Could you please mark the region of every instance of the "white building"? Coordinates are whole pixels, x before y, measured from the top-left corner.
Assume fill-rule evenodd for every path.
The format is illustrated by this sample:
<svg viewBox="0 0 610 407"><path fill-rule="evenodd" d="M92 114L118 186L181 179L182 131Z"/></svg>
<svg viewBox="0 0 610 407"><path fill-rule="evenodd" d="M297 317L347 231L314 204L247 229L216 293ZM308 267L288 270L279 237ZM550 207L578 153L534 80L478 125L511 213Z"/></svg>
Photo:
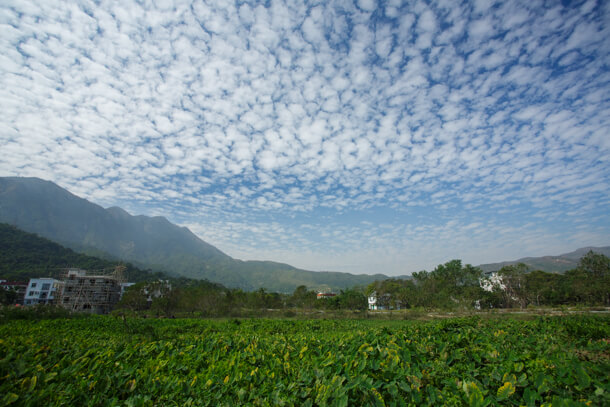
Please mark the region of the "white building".
<svg viewBox="0 0 610 407"><path fill-rule="evenodd" d="M375 290L368 297L368 310L400 310L403 304L399 301L392 301L392 296L389 292L379 296Z"/></svg>
<svg viewBox="0 0 610 407"><path fill-rule="evenodd" d="M24 299L24 305L48 304L53 302L55 299L55 294L58 290L61 292L60 288L62 283L61 281L50 278L34 278L29 280Z"/></svg>
<svg viewBox="0 0 610 407"><path fill-rule="evenodd" d="M378 309L377 302L377 294L374 290L368 297L368 309L371 310L376 310Z"/></svg>

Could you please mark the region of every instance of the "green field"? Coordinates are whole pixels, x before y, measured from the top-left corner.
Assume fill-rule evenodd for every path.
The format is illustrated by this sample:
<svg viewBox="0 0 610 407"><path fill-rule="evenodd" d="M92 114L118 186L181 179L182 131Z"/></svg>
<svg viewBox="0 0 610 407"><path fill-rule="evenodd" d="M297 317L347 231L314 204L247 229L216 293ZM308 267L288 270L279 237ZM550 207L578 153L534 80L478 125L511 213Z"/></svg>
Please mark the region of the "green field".
<svg viewBox="0 0 610 407"><path fill-rule="evenodd" d="M572 316L568 317L539 317L531 320L463 318L424 322L408 321L326 320L307 321L287 320L163 320L99 317L29 321L6 321L0 324L0 405L54 406L107 405L144 406L223 405L337 405L399 406L404 405L522 405L535 406L610 405L610 317Z"/></svg>

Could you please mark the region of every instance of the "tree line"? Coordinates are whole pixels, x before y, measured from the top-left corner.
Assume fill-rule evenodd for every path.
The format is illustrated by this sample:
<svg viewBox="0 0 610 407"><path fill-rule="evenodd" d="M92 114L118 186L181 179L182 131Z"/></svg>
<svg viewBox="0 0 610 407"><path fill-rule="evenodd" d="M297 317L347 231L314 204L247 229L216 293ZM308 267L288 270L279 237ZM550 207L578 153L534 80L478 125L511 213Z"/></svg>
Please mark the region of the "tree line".
<svg viewBox="0 0 610 407"><path fill-rule="evenodd" d="M581 258L577 267L564 273L550 273L538 270L530 271L524 263L502 267L496 274L485 275L480 268L462 264L460 260L453 260L438 266L431 272L423 271L414 273L411 280L390 279L371 283L366 290L367 294L376 293L377 297L385 301L384 305L390 308L404 307L402 308L419 307L432 309L481 308L524 308L529 305L540 306L551 306L581 304L586 305L610 305L610 260L607 256L590 251Z"/></svg>
<svg viewBox="0 0 610 407"><path fill-rule="evenodd" d="M264 289L250 292L239 289L230 289L215 283L187 279L150 282L142 282L130 287L119 304L118 309L168 316L179 314L188 314L209 317L255 315L271 310L364 310L368 307L367 296L375 295L378 305L388 309L420 307L420 308L452 310L457 309L524 308L531 304L537 306L552 306L574 304L597 305L610 305L610 259L602 254L590 252L581 258L578 267L562 274L531 271L523 264L505 266L494 276L485 275L480 268L462 264L461 260L453 260L438 266L434 270L414 273L411 279L388 279L374 282L365 287L358 287L342 291L333 297L318 299L316 292L304 286L297 287L292 294L269 292Z"/></svg>
<svg viewBox="0 0 610 407"><path fill-rule="evenodd" d="M203 317L246 316L255 316L278 310L290 311L294 309L314 311L319 310L364 310L367 306L367 300L362 290L347 289L343 290L334 297L318 299L317 292L310 290L305 286L298 286L292 294L269 292L263 288L250 292L239 289L230 289L218 284L207 281L194 280L184 281L176 286L175 280L159 280L154 282L142 282L129 287L117 307L118 310L127 310L155 316L195 315Z"/></svg>

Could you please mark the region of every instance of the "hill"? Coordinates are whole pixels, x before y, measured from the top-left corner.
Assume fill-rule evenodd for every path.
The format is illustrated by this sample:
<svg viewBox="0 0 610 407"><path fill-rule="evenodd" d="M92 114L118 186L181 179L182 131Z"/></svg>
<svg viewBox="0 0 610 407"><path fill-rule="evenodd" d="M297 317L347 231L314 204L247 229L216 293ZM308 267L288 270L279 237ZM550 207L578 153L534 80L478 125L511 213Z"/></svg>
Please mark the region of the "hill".
<svg viewBox="0 0 610 407"><path fill-rule="evenodd" d="M576 268L581 257L591 250L597 253L610 257L610 245L603 247L586 247L578 249L574 251L556 256L528 257L522 258L517 260L486 264L483 264L479 266L484 272L497 271L503 267L509 265L514 265L520 263L524 263L532 270L539 270L547 272L560 273Z"/></svg>
<svg viewBox="0 0 610 407"><path fill-rule="evenodd" d="M51 277L58 278L64 269L74 267L88 270L111 269L122 263L106 260L95 257L77 253L56 243L31 233L24 232L11 225L0 223L0 278L16 281L23 281L30 278L43 277ZM136 282L161 278L166 280L167 276L161 273L153 273L139 269L130 264L122 264L126 267L124 274L127 280L131 282Z"/></svg>
<svg viewBox="0 0 610 407"><path fill-rule="evenodd" d="M330 288L336 290L369 283L376 280L388 278L384 275L356 275L348 273L305 271L286 264L267 261L243 261L234 259L192 233L189 229L172 224L165 217L133 216L118 207L104 208L74 195L53 183L36 178L0 177L0 222L8 223L28 232L37 234L81 253L87 253L113 260L121 260L131 262L137 266L195 279L205 279L231 287L249 290L264 288L270 291L289 292L301 284L311 288Z"/></svg>

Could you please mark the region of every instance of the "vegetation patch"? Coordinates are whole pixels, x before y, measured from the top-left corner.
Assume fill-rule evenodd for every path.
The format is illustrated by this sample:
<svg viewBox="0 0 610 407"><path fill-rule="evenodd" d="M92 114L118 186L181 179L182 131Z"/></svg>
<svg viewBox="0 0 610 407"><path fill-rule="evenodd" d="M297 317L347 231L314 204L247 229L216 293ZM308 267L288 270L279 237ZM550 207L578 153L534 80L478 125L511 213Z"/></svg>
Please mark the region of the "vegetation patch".
<svg viewBox="0 0 610 407"><path fill-rule="evenodd" d="M168 405L280 405L327 406L490 405L561 406L610 405L610 364L608 360L610 319L606 316L538 317L528 320L463 317L430 321L229 319L225 320L116 318L108 316L71 319L37 320L12 320L0 325L0 399L2 405L79 405L102 406L118 405L141 406ZM587 334L589 328L596 328L593 335L605 337L596 339Z"/></svg>

